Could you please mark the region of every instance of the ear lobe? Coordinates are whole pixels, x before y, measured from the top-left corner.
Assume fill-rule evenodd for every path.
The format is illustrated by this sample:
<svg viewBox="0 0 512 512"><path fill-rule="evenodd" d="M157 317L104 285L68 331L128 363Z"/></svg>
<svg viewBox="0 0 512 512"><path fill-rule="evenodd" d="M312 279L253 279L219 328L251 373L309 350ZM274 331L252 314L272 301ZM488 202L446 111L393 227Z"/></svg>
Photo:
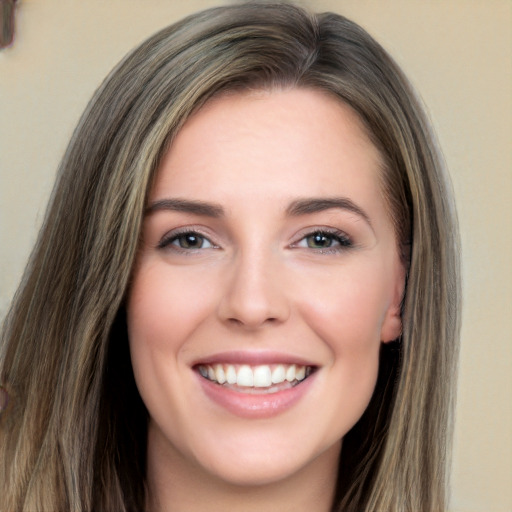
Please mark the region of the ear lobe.
<svg viewBox="0 0 512 512"><path fill-rule="evenodd" d="M402 327L401 310L400 306L391 305L388 310L381 329L381 341L384 343L392 342L399 338L402 333Z"/></svg>
<svg viewBox="0 0 512 512"><path fill-rule="evenodd" d="M400 337L402 333L402 303L404 299L405 292L406 274L404 266L399 262L396 276L394 294L393 299L388 308L381 329L381 341L384 343L388 343L394 341Z"/></svg>

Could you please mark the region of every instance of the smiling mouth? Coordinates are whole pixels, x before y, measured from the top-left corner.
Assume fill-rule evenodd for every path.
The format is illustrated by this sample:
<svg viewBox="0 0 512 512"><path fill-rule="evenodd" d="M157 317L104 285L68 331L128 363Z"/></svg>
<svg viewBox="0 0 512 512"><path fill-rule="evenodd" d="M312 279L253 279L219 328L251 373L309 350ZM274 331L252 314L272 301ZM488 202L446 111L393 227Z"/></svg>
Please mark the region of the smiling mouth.
<svg viewBox="0 0 512 512"><path fill-rule="evenodd" d="M260 365L254 366L249 365L221 364L207 365L209 364L201 364L196 367L200 375L204 378L219 385L242 393L255 394L261 394L276 393L296 386L305 380L314 371L314 367L301 365L291 364Z"/></svg>

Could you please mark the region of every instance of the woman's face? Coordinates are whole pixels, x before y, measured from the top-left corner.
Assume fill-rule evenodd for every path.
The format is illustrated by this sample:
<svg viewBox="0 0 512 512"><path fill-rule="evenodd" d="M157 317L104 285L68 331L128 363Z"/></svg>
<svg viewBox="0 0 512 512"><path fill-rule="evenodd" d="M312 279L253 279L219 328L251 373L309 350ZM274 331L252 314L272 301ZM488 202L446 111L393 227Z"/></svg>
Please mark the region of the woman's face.
<svg viewBox="0 0 512 512"><path fill-rule="evenodd" d="M234 484L258 484L279 481L309 466L322 454L337 460L343 436L356 423L369 403L376 382L380 344L395 339L401 331L400 308L405 274L400 263L395 236L380 185L380 154L369 140L356 114L341 102L318 91L297 89L268 92L239 93L215 98L186 122L163 160L151 192L142 234L142 244L128 303L128 326L132 362L138 388L150 414L148 449L149 462L193 468Z"/></svg>

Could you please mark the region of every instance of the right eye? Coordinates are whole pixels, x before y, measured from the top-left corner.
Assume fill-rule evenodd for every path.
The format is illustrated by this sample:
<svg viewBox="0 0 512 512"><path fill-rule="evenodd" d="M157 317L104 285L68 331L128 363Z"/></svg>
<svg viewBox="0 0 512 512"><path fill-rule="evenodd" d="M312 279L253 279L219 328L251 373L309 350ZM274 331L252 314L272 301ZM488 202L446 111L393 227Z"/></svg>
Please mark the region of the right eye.
<svg viewBox="0 0 512 512"><path fill-rule="evenodd" d="M188 231L175 234L172 233L164 237L158 244L158 248L164 248L168 247L172 248L176 248L180 250L195 250L213 248L214 246L208 238L194 231Z"/></svg>

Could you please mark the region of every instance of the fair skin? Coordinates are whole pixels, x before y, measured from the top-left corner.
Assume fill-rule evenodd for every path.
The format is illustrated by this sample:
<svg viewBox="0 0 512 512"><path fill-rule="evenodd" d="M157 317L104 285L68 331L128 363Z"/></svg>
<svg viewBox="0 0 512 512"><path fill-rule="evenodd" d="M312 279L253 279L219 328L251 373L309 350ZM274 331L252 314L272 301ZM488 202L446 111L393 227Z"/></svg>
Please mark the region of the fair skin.
<svg viewBox="0 0 512 512"><path fill-rule="evenodd" d="M401 332L400 307L405 277L398 254L396 239L379 182L381 160L355 113L341 102L315 90L289 89L221 95L188 119L163 160L151 192L143 228L141 248L128 301L128 326L132 361L137 385L149 412L148 463L149 506L151 510L330 511L342 438L364 413L376 384L380 344L396 339Z"/></svg>

